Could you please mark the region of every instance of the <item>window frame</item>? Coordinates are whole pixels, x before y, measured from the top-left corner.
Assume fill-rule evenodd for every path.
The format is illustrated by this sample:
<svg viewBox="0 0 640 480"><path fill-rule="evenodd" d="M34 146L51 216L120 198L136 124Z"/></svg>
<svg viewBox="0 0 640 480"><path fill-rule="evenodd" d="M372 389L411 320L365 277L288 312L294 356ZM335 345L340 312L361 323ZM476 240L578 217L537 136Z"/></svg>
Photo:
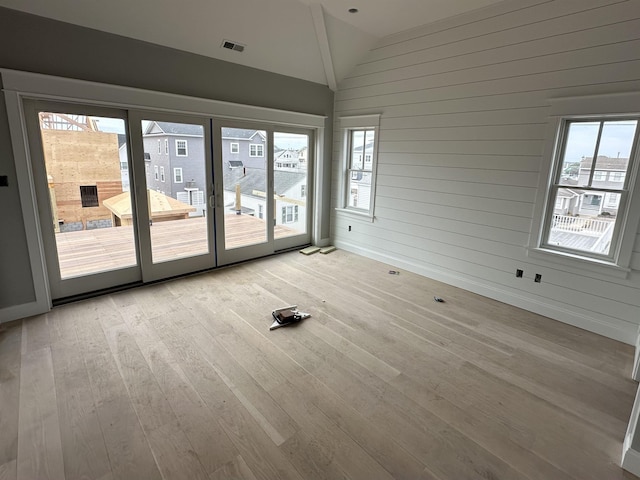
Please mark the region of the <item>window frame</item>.
<svg viewBox="0 0 640 480"><path fill-rule="evenodd" d="M173 170L173 177L174 183L178 184L182 184L183 182L183 171L182 167L174 167ZM179 181L178 178L178 172L179 174Z"/></svg>
<svg viewBox="0 0 640 480"><path fill-rule="evenodd" d="M79 185L81 204L82 208L94 208L100 206L99 201L98 189L97 185Z"/></svg>
<svg viewBox="0 0 640 480"><path fill-rule="evenodd" d="M160 166L160 180L163 184L165 182L166 178L165 174L165 170L164 166Z"/></svg>
<svg viewBox="0 0 640 480"><path fill-rule="evenodd" d="M188 143L186 139L177 139L175 140L176 150L176 156L181 157L187 157L188 155ZM180 152L181 148L180 147L181 144L184 144L184 152L186 153L182 154Z"/></svg>
<svg viewBox="0 0 640 480"><path fill-rule="evenodd" d="M340 204L336 209L337 212L360 216L374 222L378 159L380 128L380 114L358 116L342 117L339 120L342 137L341 181L341 187ZM373 130L374 134L373 146L373 150L371 154L371 166L370 170L360 169L354 170L351 166L351 144L352 132L362 130ZM353 173L363 172L365 171L371 175L371 186L369 208L367 209L349 206L349 196L350 180ZM365 156L364 150L361 157Z"/></svg>
<svg viewBox="0 0 640 480"><path fill-rule="evenodd" d="M631 108L640 102L640 93L625 93L580 97L559 98L550 100L550 115L548 119L545 149L538 188L527 255L551 267L561 267L578 274L582 274L587 271L599 278L605 280L611 277L626 278L631 270L631 260L640 217L640 179L638 172L640 161L640 122L637 130L629 160L624 186L628 190L626 201L620 200L619 211L620 222L616 222L617 243L611 247L611 254L606 258L587 255L580 251L550 248L545 244L547 219L553 210L553 183L560 167L564 136L564 127L567 121L576 120L585 120L612 121L632 118L640 120L640 111ZM607 188L593 188L599 191L618 190Z"/></svg>
<svg viewBox="0 0 640 480"><path fill-rule="evenodd" d="M159 167L158 165L154 165L154 177L155 181L159 181Z"/></svg>
<svg viewBox="0 0 640 480"><path fill-rule="evenodd" d="M230 153L233 154L239 154L239 142L231 142L230 145ZM234 148L235 146L235 150Z"/></svg>
<svg viewBox="0 0 640 480"><path fill-rule="evenodd" d="M298 205L285 205L281 207L282 209L281 213L282 217L281 219L283 225L295 223L299 222L299 210ZM290 216L291 220L288 220Z"/></svg>
<svg viewBox="0 0 640 480"><path fill-rule="evenodd" d="M164 141L165 147L165 155L168 155L169 153L169 139L167 138L166 137Z"/></svg>
<svg viewBox="0 0 640 480"><path fill-rule="evenodd" d="M261 158L264 157L264 145L262 144L257 144L253 143L255 144L249 144L249 157L257 158ZM254 146L255 148L256 146L256 151L255 155L252 151ZM258 152L259 149L259 154Z"/></svg>

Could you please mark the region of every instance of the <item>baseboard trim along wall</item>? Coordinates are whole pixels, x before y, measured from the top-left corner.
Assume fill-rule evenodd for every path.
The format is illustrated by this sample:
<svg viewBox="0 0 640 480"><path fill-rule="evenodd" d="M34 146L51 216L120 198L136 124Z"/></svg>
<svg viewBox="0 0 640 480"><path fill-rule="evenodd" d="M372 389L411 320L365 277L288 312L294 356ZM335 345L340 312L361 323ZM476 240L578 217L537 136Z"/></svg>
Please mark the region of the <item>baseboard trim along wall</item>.
<svg viewBox="0 0 640 480"><path fill-rule="evenodd" d="M0 310L0 323L4 323L28 317L44 313L50 310L49 306L45 305L41 302L30 302L25 304L8 307Z"/></svg>
<svg viewBox="0 0 640 480"><path fill-rule="evenodd" d="M417 274L497 300L550 318L631 345L635 345L638 337L637 326L630 324L628 328L607 324L594 317L583 315L552 305L544 304L535 300L503 290L491 285L481 284L472 280L435 269L425 265L406 262L391 255L387 255L346 242L336 240L334 244L339 248L399 267Z"/></svg>
<svg viewBox="0 0 640 480"><path fill-rule="evenodd" d="M637 392L635 399L623 445L623 449L621 463L622 468L632 473L637 476L640 476L640 453L632 448L636 434L637 427L640 414L640 387Z"/></svg>

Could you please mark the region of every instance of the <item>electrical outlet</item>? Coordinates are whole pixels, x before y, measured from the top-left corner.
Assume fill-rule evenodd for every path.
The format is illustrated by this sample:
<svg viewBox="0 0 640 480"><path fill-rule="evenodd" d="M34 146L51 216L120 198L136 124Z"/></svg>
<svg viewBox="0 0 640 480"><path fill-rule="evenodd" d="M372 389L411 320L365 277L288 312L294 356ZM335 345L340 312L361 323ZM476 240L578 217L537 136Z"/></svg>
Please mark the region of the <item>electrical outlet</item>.
<svg viewBox="0 0 640 480"><path fill-rule="evenodd" d="M541 274L535 274L534 282L537 283L541 283L541 278L542 278Z"/></svg>
<svg viewBox="0 0 640 480"><path fill-rule="evenodd" d="M521 278L523 277L523 273L524 273L522 269L517 269L516 272L516 276L517 278Z"/></svg>

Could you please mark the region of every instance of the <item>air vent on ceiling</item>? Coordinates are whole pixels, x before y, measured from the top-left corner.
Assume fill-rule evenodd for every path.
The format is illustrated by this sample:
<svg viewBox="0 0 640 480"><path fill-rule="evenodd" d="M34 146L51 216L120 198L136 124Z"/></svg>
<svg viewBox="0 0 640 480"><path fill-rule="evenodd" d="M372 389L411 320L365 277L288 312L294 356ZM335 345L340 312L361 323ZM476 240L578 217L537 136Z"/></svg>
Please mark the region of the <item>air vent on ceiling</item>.
<svg viewBox="0 0 640 480"><path fill-rule="evenodd" d="M241 43L233 42L228 40L224 40L222 44L222 48L224 48L235 51L239 52L243 52L245 48L245 45L239 44Z"/></svg>

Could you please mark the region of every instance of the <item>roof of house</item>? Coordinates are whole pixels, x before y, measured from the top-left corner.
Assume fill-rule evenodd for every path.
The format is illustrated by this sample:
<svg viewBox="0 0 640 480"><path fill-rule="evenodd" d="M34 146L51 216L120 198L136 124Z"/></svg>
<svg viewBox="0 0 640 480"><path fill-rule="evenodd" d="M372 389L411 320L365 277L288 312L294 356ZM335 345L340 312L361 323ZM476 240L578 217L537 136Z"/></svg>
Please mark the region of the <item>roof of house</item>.
<svg viewBox="0 0 640 480"><path fill-rule="evenodd" d="M619 157L615 158L602 155L598 155L596 162L596 170L615 170L626 171L629 162L628 158ZM580 163L580 168L591 168L592 162L592 157L583 157Z"/></svg>
<svg viewBox="0 0 640 480"><path fill-rule="evenodd" d="M286 160L294 162L299 162L300 151L296 149L285 149L287 150L282 150L278 152L274 155L274 160Z"/></svg>
<svg viewBox="0 0 640 480"><path fill-rule="evenodd" d="M164 134L177 135L203 136L203 127L200 125L181 123L165 122L153 121L147 128L145 134L152 133L154 123Z"/></svg>
<svg viewBox="0 0 640 480"><path fill-rule="evenodd" d="M374 144L374 142L368 142L365 146L365 151L369 151L373 150ZM363 150L363 146L362 145L355 147L353 150L357 152L359 152Z"/></svg>
<svg viewBox="0 0 640 480"><path fill-rule="evenodd" d="M224 184L227 190L234 191L236 184L240 184L242 194L252 196L254 191L264 192L266 187L265 173L265 169L251 168L247 167L243 169L224 169ZM285 194L294 187L306 178L306 172L297 172L274 170L274 189L276 194Z"/></svg>
<svg viewBox="0 0 640 480"><path fill-rule="evenodd" d="M261 131L249 129L234 128L222 127L222 139L241 139L250 140L258 133L264 140L264 136Z"/></svg>

